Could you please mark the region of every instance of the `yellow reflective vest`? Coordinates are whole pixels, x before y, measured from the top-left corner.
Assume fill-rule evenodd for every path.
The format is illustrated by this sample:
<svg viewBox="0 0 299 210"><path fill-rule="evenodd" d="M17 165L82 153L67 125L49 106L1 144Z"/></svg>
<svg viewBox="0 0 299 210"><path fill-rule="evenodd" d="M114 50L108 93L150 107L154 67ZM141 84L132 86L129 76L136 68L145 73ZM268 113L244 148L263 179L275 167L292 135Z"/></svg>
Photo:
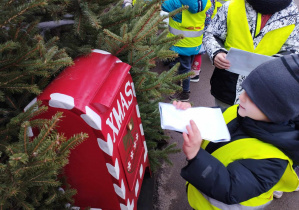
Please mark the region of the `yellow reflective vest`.
<svg viewBox="0 0 299 210"><path fill-rule="evenodd" d="M255 53L260 54L271 56L279 52L281 48L288 38L294 29L296 25L290 25L267 32L255 49L253 39L249 29L248 23L246 15L245 4L245 0L231 0L228 8L227 21L227 36L224 45L228 51L231 47ZM261 19L261 15L262 14L258 13L257 18L257 24L255 34L256 37L260 33Z"/></svg>
<svg viewBox="0 0 299 210"><path fill-rule="evenodd" d="M191 207L197 210L220 210L229 209L242 210L261 209L261 207L266 206L273 198L273 192L276 191L292 192L297 188L299 183L298 178L295 172L292 167L293 161L286 156L283 152L271 144L265 143L255 138L244 138L229 143L221 147L214 151L211 155L216 158L226 166L236 160L241 159L259 159L278 158L289 161L289 163L283 175L279 181L268 191L256 197L250 199L239 204L228 205L209 197L198 190L192 185L188 183L188 200ZM237 117L237 109L238 105L234 105L226 110L223 114L226 123L228 124L229 122ZM201 148L205 149L210 141L204 141ZM244 150L244 148L250 148L250 150Z"/></svg>
<svg viewBox="0 0 299 210"><path fill-rule="evenodd" d="M204 10L200 12L194 14L190 12L187 10L183 10L182 13L182 22L180 23L176 21L171 17L169 19L169 28L170 34L169 32L168 37L172 37L180 34L184 35L184 39L178 41L174 46L181 47L196 47L202 44L203 33L204 31L204 26L206 15L206 11L211 7L211 3L210 0L208 0L207 4Z"/></svg>

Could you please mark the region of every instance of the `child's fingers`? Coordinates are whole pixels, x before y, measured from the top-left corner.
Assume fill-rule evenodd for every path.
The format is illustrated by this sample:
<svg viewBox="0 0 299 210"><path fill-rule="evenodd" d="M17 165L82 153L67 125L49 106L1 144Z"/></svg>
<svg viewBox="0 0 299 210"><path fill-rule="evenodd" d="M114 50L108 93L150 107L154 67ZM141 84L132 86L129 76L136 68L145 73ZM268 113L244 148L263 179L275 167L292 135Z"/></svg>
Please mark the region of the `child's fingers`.
<svg viewBox="0 0 299 210"><path fill-rule="evenodd" d="M184 143L187 142L189 142L189 138L187 133L183 132L183 135Z"/></svg>
<svg viewBox="0 0 299 210"><path fill-rule="evenodd" d="M191 104L186 102L177 101L173 101L172 104L177 108L175 109L180 109L185 110L191 107Z"/></svg>
<svg viewBox="0 0 299 210"><path fill-rule="evenodd" d="M179 100L176 104L176 108L178 109L182 109L182 102L180 101Z"/></svg>
<svg viewBox="0 0 299 210"><path fill-rule="evenodd" d="M181 108L181 104L182 102L181 101L177 101L176 106L177 109L180 109Z"/></svg>
<svg viewBox="0 0 299 210"><path fill-rule="evenodd" d="M188 132L189 136L193 136L194 134L192 128L188 125L187 124L186 128Z"/></svg>
<svg viewBox="0 0 299 210"><path fill-rule="evenodd" d="M197 132L198 131L199 133L199 130L195 122L193 121L195 120L190 120L190 123L192 130Z"/></svg>
<svg viewBox="0 0 299 210"><path fill-rule="evenodd" d="M191 107L191 104L187 102L181 102L180 100L179 107L179 108L185 110Z"/></svg>
<svg viewBox="0 0 299 210"><path fill-rule="evenodd" d="M200 132L196 124L193 120L190 120L190 124L192 129L192 131L194 135L198 135L201 136Z"/></svg>

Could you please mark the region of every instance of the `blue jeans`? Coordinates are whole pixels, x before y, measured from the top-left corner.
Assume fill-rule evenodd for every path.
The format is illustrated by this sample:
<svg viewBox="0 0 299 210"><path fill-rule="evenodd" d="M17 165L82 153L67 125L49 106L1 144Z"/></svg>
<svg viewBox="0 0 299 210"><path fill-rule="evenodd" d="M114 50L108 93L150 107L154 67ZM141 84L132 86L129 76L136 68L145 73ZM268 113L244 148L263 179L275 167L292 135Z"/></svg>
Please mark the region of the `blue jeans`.
<svg viewBox="0 0 299 210"><path fill-rule="evenodd" d="M174 61L170 63L170 68L176 64L178 62L180 62L180 65L178 69L178 74L182 74L187 73L191 71L191 66L193 62L194 58L195 55L188 56L180 55ZM190 88L190 77L184 79L182 85L184 93L185 92L189 92Z"/></svg>

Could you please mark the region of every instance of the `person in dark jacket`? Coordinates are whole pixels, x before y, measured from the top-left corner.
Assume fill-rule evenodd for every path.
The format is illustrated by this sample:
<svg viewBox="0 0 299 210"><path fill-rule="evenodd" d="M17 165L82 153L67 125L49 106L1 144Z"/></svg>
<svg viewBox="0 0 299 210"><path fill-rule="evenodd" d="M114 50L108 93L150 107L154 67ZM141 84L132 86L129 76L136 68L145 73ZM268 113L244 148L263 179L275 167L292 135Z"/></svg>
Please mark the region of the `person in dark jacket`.
<svg viewBox="0 0 299 210"><path fill-rule="evenodd" d="M202 140L200 132L192 120L187 127L188 134L183 132L183 150L189 163L181 170L181 175L187 182L187 191L189 203L193 209L264 209L272 200L274 191L292 192L298 188L298 178L292 166L299 161L299 55L287 55L262 64L252 71L242 84L244 90L240 97L240 104L231 106L222 113L231 135L231 142L214 143ZM179 109L186 109L192 106L188 102L176 102L172 103Z"/></svg>

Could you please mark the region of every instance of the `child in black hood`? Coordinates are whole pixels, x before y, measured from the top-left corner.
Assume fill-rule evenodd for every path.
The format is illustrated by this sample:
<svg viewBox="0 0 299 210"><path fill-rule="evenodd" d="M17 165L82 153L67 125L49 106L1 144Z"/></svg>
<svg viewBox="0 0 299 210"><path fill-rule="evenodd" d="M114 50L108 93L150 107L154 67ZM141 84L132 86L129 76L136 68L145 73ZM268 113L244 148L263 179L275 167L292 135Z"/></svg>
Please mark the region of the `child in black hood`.
<svg viewBox="0 0 299 210"><path fill-rule="evenodd" d="M188 134L183 133L184 142L183 149L189 164L181 170L181 175L187 182L188 201L193 209L263 209L273 200L273 191L279 191L292 192L298 188L299 180L292 166L299 161L299 124L298 120L299 112L299 55L289 55L264 63L253 70L243 83L244 92L240 96L240 105L235 105L224 111L223 115L231 135L231 142L215 143L202 140L199 130L193 120L187 127ZM185 109L191 106L189 103L179 102L172 103L179 109Z"/></svg>

